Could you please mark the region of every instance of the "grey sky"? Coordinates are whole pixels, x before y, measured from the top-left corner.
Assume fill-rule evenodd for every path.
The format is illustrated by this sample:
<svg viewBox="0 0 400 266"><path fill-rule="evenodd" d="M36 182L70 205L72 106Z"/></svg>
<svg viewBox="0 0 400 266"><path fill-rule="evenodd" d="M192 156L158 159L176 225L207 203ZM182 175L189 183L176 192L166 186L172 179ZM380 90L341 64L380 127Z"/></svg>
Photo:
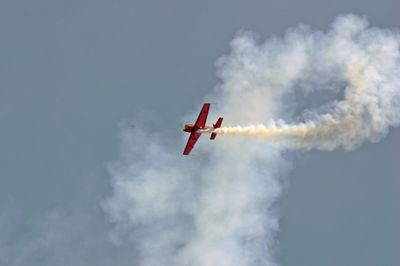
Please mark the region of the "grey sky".
<svg viewBox="0 0 400 266"><path fill-rule="evenodd" d="M238 30L249 30L259 33L263 38L284 32L287 28L302 23L324 30L337 14L351 12L367 16L371 25L391 28L400 26L397 1L268 1L255 0L247 1L49 1L0 1L0 148L0 265L136 265L134 247L128 243L117 246L109 242L108 233L112 228L100 206L101 201L111 194L110 178L106 170L107 163L118 158L118 122L135 117L151 117L149 124L156 128L162 128L173 143L181 138L180 124L183 116L191 113L217 83L214 64L217 58L228 52L230 41ZM290 184L278 204L281 210L281 227L277 244L278 261L283 265L399 265L400 227L400 200L399 129L394 129L378 144L365 143L360 149L350 152L313 152L298 155L288 179Z"/></svg>

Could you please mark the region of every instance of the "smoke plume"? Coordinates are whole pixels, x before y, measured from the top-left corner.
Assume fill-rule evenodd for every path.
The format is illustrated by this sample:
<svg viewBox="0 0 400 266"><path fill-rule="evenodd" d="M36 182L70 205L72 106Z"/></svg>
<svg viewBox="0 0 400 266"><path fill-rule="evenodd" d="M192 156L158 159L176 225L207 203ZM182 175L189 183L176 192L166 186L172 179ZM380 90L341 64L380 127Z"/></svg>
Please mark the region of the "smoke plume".
<svg viewBox="0 0 400 266"><path fill-rule="evenodd" d="M338 18L333 25L332 30L325 34L318 32L305 31L293 33L292 38L297 38L296 49L300 50L294 59L301 58L303 64L297 65L296 72L301 73L297 78L315 86L312 89L317 90L326 89L315 82L316 81L345 82L344 99L331 103L329 112L321 114L315 111L312 118L305 122L288 124L289 123L271 121L266 125L261 124L242 127L238 126L221 128L214 131L221 135L240 136L255 136L268 138L272 141L288 141L288 145L295 143L298 147L307 149L316 148L324 150L330 150L340 147L350 150L366 140L377 141L385 134L390 126L398 126L400 119L400 78L399 37L398 32L373 28L367 28L366 20L358 17L348 16ZM268 42L263 46L269 46ZM290 89L296 89L295 85Z"/></svg>
<svg viewBox="0 0 400 266"><path fill-rule="evenodd" d="M121 135L121 158L110 166L114 193L102 204L115 226L112 236L115 241L131 241L136 249L138 265L219 266L232 265L236 266L277 265L274 258L275 236L279 227L279 216L275 204L282 191L282 179L290 168L289 152L292 148L319 149L329 150L339 147L351 150L365 140L376 141L384 135L390 126L397 126L400 118L399 35L393 30L368 28L366 19L355 15L343 15L337 17L327 32L315 31L303 25L288 30L283 37L273 37L262 42L254 34L243 32L238 34L231 43L231 53L219 59L217 63L218 75L221 82L207 99L219 102L211 110L209 122L219 115L224 116L224 123L231 125L251 125L245 126L224 127L216 131L221 135L258 136L263 138L224 138L220 136L212 143L202 137L190 157L181 156L185 140L171 149L161 135L141 127L123 129ZM296 92L309 93L321 90L343 93L343 98L295 116L296 105L291 95ZM192 120L198 114L193 113Z"/></svg>

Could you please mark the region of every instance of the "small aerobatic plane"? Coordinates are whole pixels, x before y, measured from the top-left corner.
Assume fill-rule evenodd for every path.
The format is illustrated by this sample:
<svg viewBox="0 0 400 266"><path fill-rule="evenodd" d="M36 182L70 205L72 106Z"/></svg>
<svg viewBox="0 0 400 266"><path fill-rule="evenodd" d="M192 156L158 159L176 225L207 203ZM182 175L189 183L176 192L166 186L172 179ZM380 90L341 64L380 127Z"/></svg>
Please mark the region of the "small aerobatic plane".
<svg viewBox="0 0 400 266"><path fill-rule="evenodd" d="M206 122L210 106L210 103L204 103L202 108L195 123L196 124L188 124L184 125L183 130L186 132L190 133L190 135L183 153L183 155L189 155L195 144L203 132L204 133L211 133L211 135L210 139L213 140L215 139L217 134L213 130L217 128L220 128L222 123L223 119L222 117L219 117L217 121L212 127L208 126L206 126Z"/></svg>

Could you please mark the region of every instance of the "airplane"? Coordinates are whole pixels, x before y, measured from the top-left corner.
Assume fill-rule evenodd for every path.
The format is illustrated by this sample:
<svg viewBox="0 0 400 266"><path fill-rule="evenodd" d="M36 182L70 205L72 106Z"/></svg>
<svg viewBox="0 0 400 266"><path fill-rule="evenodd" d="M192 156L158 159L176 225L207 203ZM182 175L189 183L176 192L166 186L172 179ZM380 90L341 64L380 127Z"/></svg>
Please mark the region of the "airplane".
<svg viewBox="0 0 400 266"><path fill-rule="evenodd" d="M217 128L220 128L222 123L223 119L222 117L219 117L217 121L212 127L206 125L207 115L208 117L208 112L210 107L210 103L204 103L202 108L195 123L196 124L188 124L184 125L183 130L184 131L190 133L190 135L183 153L183 155L189 155L195 144L200 137L202 133L211 133L210 139L213 140L215 139L217 134L213 130Z"/></svg>

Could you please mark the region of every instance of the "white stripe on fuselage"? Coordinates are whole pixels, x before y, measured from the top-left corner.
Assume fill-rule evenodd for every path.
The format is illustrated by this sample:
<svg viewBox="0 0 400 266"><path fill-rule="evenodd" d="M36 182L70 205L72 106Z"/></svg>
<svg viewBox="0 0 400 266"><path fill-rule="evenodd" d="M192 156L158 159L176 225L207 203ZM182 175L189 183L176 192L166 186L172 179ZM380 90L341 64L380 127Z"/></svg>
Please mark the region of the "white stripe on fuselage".
<svg viewBox="0 0 400 266"><path fill-rule="evenodd" d="M208 127L204 127L206 128L197 129L196 132L201 133L212 133L214 132L214 128Z"/></svg>

